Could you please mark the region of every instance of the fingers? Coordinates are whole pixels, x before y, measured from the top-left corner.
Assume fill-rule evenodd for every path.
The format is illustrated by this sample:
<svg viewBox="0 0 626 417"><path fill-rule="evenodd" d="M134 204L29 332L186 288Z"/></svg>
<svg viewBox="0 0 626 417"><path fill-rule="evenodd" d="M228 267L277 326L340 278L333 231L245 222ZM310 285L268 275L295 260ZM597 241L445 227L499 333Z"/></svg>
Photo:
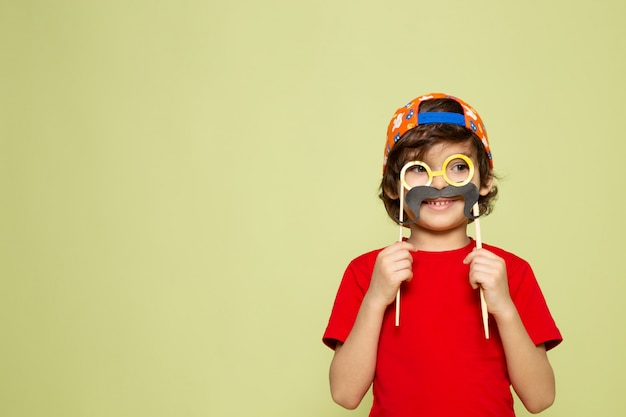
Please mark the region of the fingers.
<svg viewBox="0 0 626 417"><path fill-rule="evenodd" d="M384 300L387 304L393 301L399 287L403 281L410 280L413 276L413 258L411 252L418 250L415 246L406 242L397 242L382 250L378 255L375 265L370 286L370 290L377 294L377 299Z"/></svg>
<svg viewBox="0 0 626 417"><path fill-rule="evenodd" d="M510 308L511 303L506 270L506 264L503 259L491 252L485 249L476 249L465 258L464 263L470 265L469 277L469 281L473 289L482 288L489 313L496 314Z"/></svg>
<svg viewBox="0 0 626 417"><path fill-rule="evenodd" d="M379 255L379 260L388 272L393 273L399 273L402 281L412 278L412 267L413 259L411 252L418 250L415 246L406 242L396 242L383 250Z"/></svg>
<svg viewBox="0 0 626 417"><path fill-rule="evenodd" d="M503 259L488 250L483 248L479 249L475 248L470 254L468 254L464 260L464 263L467 264L471 263L475 258L483 258L483 260L491 259L492 260L499 260Z"/></svg>
<svg viewBox="0 0 626 417"><path fill-rule="evenodd" d="M484 249L476 249L465 258L464 263L470 265L470 283L475 289L481 286L485 289L492 289L506 281L506 265L503 259L489 251Z"/></svg>
<svg viewBox="0 0 626 417"><path fill-rule="evenodd" d="M396 242L393 244L384 249L381 253L385 252L386 253L393 253L406 251L413 252L417 251L417 247L416 247L412 244L406 241L401 241L403 242Z"/></svg>

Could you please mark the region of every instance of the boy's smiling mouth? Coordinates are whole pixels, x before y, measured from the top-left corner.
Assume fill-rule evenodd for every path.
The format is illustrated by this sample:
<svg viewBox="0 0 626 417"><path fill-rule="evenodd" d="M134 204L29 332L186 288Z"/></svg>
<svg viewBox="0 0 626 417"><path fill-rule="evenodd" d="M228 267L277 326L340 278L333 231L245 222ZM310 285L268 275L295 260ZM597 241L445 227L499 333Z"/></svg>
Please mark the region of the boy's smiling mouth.
<svg viewBox="0 0 626 417"><path fill-rule="evenodd" d="M430 209L437 210L444 210L450 207L458 201L464 200L464 212L467 218L474 219L475 217L472 213L472 208L479 198L479 191L476 185L471 182L467 184L459 187L449 186L439 189L428 186L422 186L414 187L408 191L405 197L406 205L415 215L414 223L419 219L419 209L423 203Z"/></svg>
<svg viewBox="0 0 626 417"><path fill-rule="evenodd" d="M436 200L426 200L421 203L429 206L442 207L448 206L453 203L457 201L456 199L440 199Z"/></svg>

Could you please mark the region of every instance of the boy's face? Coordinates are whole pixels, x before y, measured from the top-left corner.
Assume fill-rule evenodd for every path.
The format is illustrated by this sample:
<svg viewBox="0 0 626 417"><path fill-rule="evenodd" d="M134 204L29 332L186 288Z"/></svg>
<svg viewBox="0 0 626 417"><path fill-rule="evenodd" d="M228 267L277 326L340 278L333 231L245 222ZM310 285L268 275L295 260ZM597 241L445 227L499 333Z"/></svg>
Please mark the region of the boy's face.
<svg viewBox="0 0 626 417"><path fill-rule="evenodd" d="M415 227L421 227L436 231L443 231L455 228L466 227L468 220L466 204L473 205L477 199L476 190L481 195L487 195L491 187L491 181L481 188L479 172L473 168L477 165L476 152L471 142L458 143L440 142L424 152L419 159L421 163L409 163L406 171L402 174L403 183L402 187L405 197L411 187L420 187L424 191L431 191L423 186L433 187L433 194L438 194L436 190L444 190L443 194L436 196L428 196L423 199L418 199L419 213L415 213L405 204L405 211L411 222L415 222ZM464 201L473 194L474 201ZM426 172L431 170L431 176ZM412 157L409 161L418 157Z"/></svg>

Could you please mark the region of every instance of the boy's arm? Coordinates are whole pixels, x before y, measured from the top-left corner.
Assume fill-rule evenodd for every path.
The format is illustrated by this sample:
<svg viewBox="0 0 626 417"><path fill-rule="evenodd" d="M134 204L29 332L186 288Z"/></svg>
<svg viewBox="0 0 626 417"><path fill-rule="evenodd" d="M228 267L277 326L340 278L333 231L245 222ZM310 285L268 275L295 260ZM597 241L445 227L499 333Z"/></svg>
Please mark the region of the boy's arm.
<svg viewBox="0 0 626 417"><path fill-rule="evenodd" d="M553 371L548 359L544 344L535 346L528 334L514 305L511 310L494 316L496 321L506 357L508 372L514 389L528 411L532 413L539 413L553 404L555 396L555 380Z"/></svg>
<svg viewBox="0 0 626 417"><path fill-rule="evenodd" d="M395 300L395 296L401 283L412 278L412 256L409 252L417 250L414 246L406 242L398 242L382 250L378 255L368 289L363 299L354 324L348 336L343 344L338 343L335 349L335 353L330 368L330 382L331 394L335 402L348 409L353 409L358 406L372 383L374 376L376 364L379 338L385 311L388 305Z"/></svg>
<svg viewBox="0 0 626 417"><path fill-rule="evenodd" d="M555 378L543 344L536 346L532 341L526 330L517 310L510 296L505 261L493 253L485 249L477 249L467 256L464 262L470 264L470 283L475 289L479 286L483 288L488 310L495 318L505 354L511 383L527 410L534 414L547 409L553 402L555 397Z"/></svg>
<svg viewBox="0 0 626 417"><path fill-rule="evenodd" d="M377 304L366 295L362 303L354 325L344 344L337 343L334 356L330 368L330 387L333 400L340 405L348 409L355 409L360 403L372 383L376 364L378 343L384 312L387 306Z"/></svg>

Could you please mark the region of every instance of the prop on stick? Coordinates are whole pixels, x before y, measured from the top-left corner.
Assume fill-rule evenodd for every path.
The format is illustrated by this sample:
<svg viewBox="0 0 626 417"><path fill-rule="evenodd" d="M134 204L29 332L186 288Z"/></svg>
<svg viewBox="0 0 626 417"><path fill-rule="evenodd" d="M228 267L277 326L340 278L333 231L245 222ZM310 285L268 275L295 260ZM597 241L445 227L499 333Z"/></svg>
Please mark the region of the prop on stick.
<svg viewBox="0 0 626 417"><path fill-rule="evenodd" d="M480 299L482 319L485 336L486 339L489 339L488 314L487 307L482 286L480 288ZM480 225L479 214L479 206L477 202L473 205L473 214L475 217L474 223L475 227L476 249L482 249L482 242Z"/></svg>
<svg viewBox="0 0 626 417"><path fill-rule="evenodd" d="M423 200L462 196L465 202L464 214L475 221L477 247L482 248L482 241L480 233L478 198L479 200L479 191L475 184L471 183L474 173L474 165L470 158L462 154L454 154L445 159L441 171L434 171L423 161L411 161L405 164L400 173L400 191L399 196L400 200L399 223L400 227L399 242L403 238L402 228L416 222L419 218L420 207ZM482 287L480 291L483 325L486 338L489 338L488 323L488 317ZM440 190L430 186L435 176L442 176L448 185ZM400 307L400 287L396 295L395 325L399 327ZM415 217L410 223L404 223L404 211L405 201L407 207L411 209ZM405 188L407 192L405 197L404 193Z"/></svg>
<svg viewBox="0 0 626 417"><path fill-rule="evenodd" d="M399 224L399 231L398 242L402 242L403 238L404 216L404 193L403 186L404 185L400 184L399 195L400 201ZM400 286L398 289L396 296L395 321L395 327L399 326L400 308Z"/></svg>

